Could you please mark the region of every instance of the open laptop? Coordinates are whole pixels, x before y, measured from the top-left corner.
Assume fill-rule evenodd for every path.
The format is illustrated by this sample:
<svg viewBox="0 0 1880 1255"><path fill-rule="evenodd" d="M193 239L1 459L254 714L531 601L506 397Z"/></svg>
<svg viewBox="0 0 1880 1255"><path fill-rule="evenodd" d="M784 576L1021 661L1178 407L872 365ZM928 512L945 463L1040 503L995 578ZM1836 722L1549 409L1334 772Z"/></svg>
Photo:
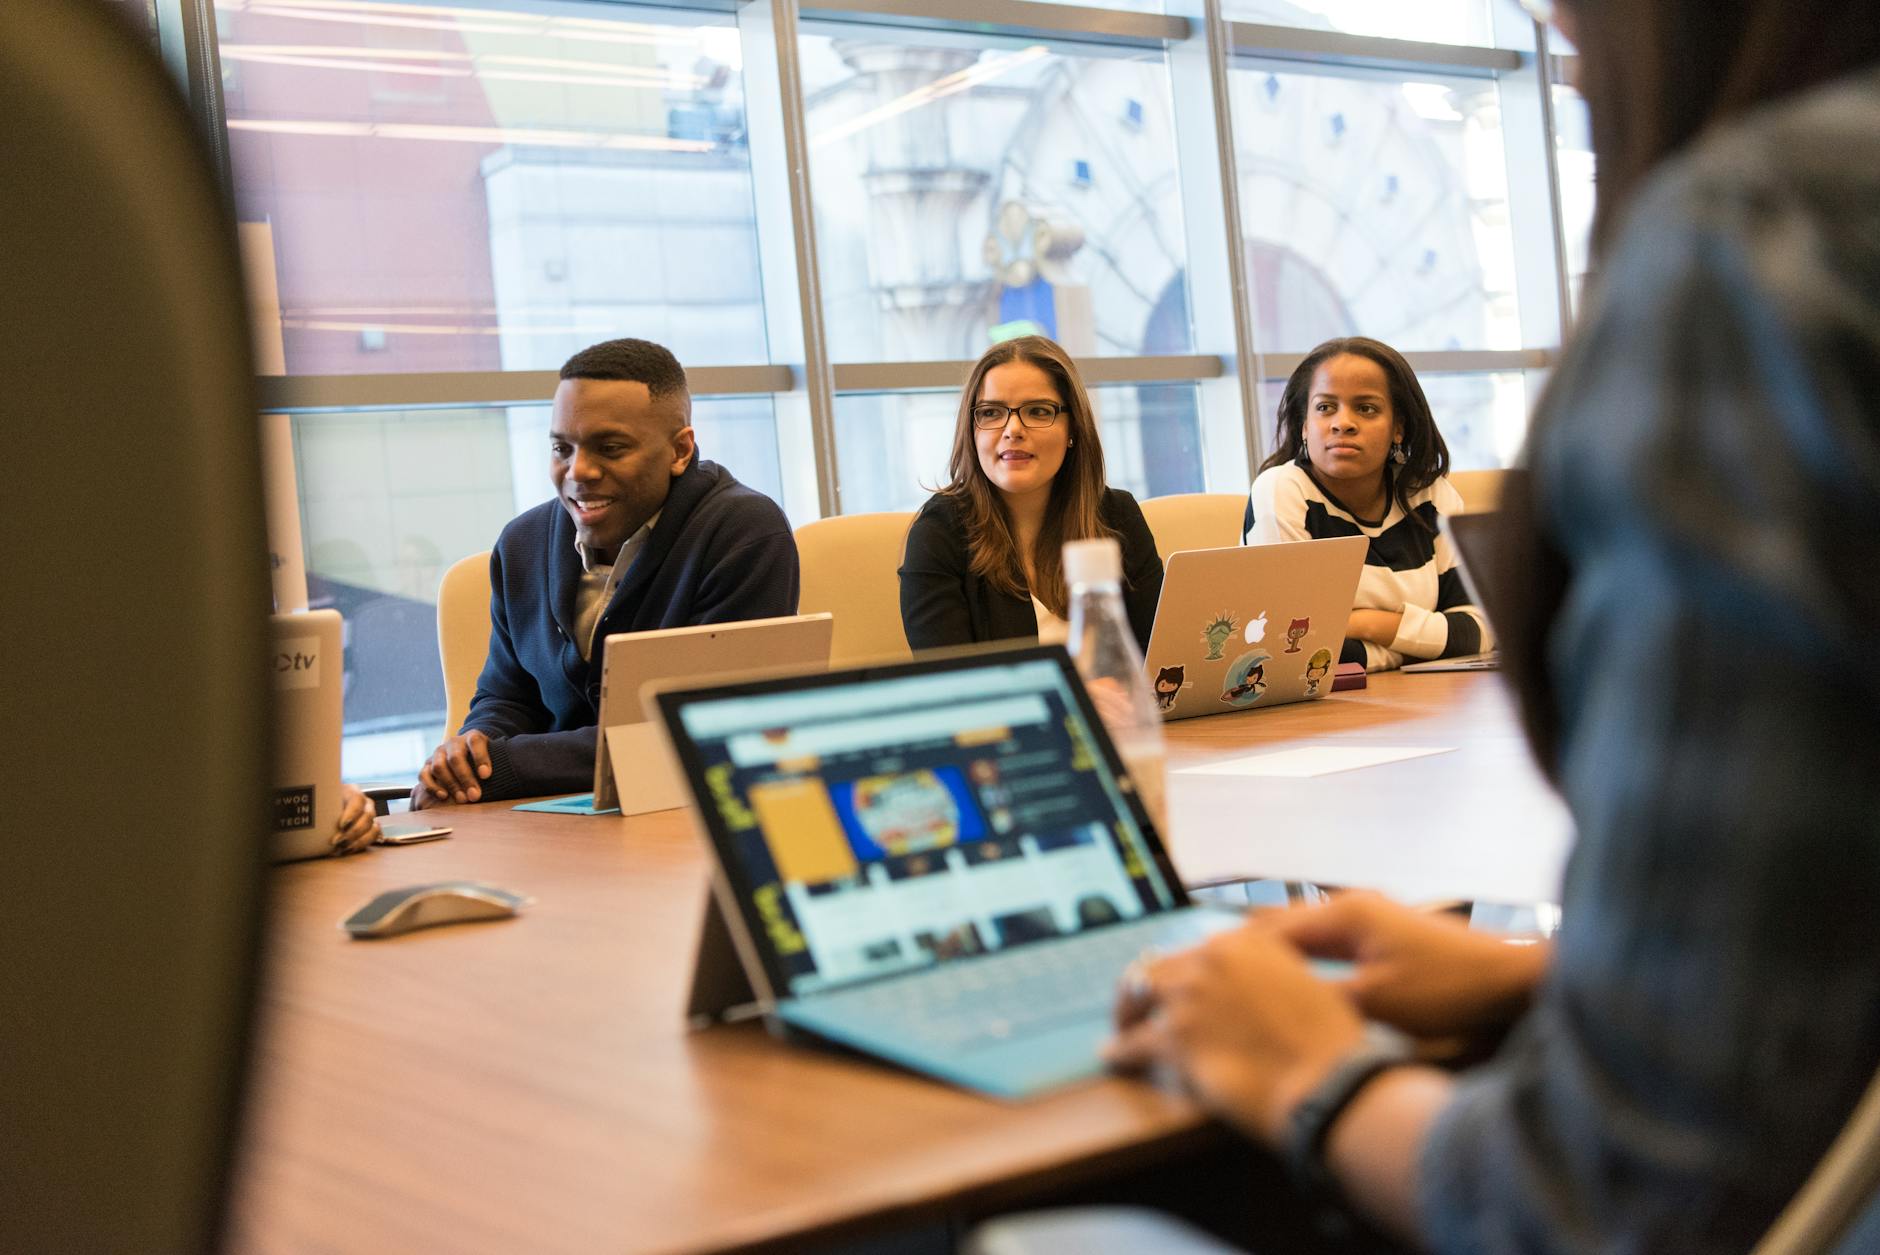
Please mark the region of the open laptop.
<svg viewBox="0 0 1880 1255"><path fill-rule="evenodd" d="M640 689L650 681L695 680L767 669L827 666L833 635L833 618L828 612L610 635L604 641L602 684L592 794L539 805L598 814L619 810L631 815L686 806L688 797L656 722L649 722ZM623 779L631 783L623 796L618 783Z"/></svg>
<svg viewBox="0 0 1880 1255"><path fill-rule="evenodd" d="M1315 699L1329 694L1369 543L1365 536L1173 552L1169 555L1145 662L1148 679L1165 721Z"/></svg>
<svg viewBox="0 0 1880 1255"><path fill-rule="evenodd" d="M718 920L707 919L700 958L729 939L761 1013L770 1020L987 1094L1016 1097L1098 1074L1119 976L1144 951L1180 948L1239 921L1237 913L1191 903L1063 648L1038 646L675 691L663 688L646 697L672 741L712 856Z"/></svg>
<svg viewBox="0 0 1880 1255"><path fill-rule="evenodd" d="M1499 553L1496 547L1503 522L1498 511L1443 515L1438 520L1441 533L1455 553L1460 574L1471 604L1482 610L1485 620L1489 614L1482 590L1484 582L1491 579ZM1497 649L1484 652L1412 663L1401 667L1403 671L1411 673L1485 670L1499 669L1499 655Z"/></svg>
<svg viewBox="0 0 1880 1255"><path fill-rule="evenodd" d="M275 862L329 855L340 809L341 758L344 682L341 615L331 609L271 615L269 636L275 734L270 852Z"/></svg>

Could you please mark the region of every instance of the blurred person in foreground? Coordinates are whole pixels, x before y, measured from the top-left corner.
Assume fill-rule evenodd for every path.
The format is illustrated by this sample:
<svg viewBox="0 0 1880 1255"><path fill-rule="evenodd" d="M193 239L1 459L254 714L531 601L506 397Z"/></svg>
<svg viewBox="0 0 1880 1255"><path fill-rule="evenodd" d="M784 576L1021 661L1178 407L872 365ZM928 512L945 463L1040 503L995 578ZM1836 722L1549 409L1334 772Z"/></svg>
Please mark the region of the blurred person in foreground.
<svg viewBox="0 0 1880 1255"><path fill-rule="evenodd" d="M1208 1105L1390 1232L1438 1251L1746 1251L1802 1185L1880 1066L1880 804L1880 655L1872 646L1880 605L1880 139L1880 15L1869 0L1561 0L1556 17L1577 48L1599 167L1595 280L1582 321L1536 413L1526 456L1532 477L1506 503L1515 589L1494 614L1531 743L1577 820L1557 948L1517 950L1363 895L1273 917L1143 969L1120 1000L1116 1065L1170 1064ZM1457 1075L1416 1064L1366 1026L1367 1016L1423 1037L1507 1037L1487 1064ZM1311 976L1304 954L1353 957L1356 975L1342 987Z"/></svg>

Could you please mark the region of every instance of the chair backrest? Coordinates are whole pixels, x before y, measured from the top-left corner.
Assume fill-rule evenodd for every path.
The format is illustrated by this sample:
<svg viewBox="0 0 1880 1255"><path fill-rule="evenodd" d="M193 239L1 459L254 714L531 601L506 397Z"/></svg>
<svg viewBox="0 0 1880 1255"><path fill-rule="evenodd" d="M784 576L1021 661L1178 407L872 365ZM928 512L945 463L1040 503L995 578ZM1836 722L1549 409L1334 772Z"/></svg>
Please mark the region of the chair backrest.
<svg viewBox="0 0 1880 1255"><path fill-rule="evenodd" d="M807 523L795 531L801 571L800 613L830 612L834 617L831 666L877 658L904 657L910 654L900 614L898 571L913 513L885 512L834 517Z"/></svg>
<svg viewBox="0 0 1880 1255"><path fill-rule="evenodd" d="M437 625L439 654L447 705L446 735L454 734L462 727L476 690L476 684L487 659L491 625L489 611L492 591L489 575L490 551L483 551L458 560L446 570L440 582L437 603Z"/></svg>
<svg viewBox="0 0 1880 1255"><path fill-rule="evenodd" d="M1492 512L1499 508L1507 474L1506 470L1491 469L1487 470L1451 471L1447 477L1449 482L1462 498L1466 513Z"/></svg>
<svg viewBox="0 0 1880 1255"><path fill-rule="evenodd" d="M1854 1112L1803 1187L1755 1249L1753 1255L1823 1255L1838 1248L1857 1220L1871 1227L1875 1208L1880 1206L1880 1075L1870 1083ZM1848 1251L1872 1248L1849 1244Z"/></svg>
<svg viewBox="0 0 1880 1255"><path fill-rule="evenodd" d="M0 1251L209 1251L218 1247L247 1071L271 822L267 548L253 364L234 225L180 95L151 50L106 5L54 0L3 0L0 12L0 371L8 418L0 427L0 691L8 696L7 789L0 791L0 877L7 899L0 926ZM115 541L130 560L99 566Z"/></svg>
<svg viewBox="0 0 1880 1255"><path fill-rule="evenodd" d="M1247 499L1244 494L1224 493L1192 493L1150 498L1139 502L1154 538L1159 555L1165 560L1172 552L1239 545L1242 539L1241 526Z"/></svg>

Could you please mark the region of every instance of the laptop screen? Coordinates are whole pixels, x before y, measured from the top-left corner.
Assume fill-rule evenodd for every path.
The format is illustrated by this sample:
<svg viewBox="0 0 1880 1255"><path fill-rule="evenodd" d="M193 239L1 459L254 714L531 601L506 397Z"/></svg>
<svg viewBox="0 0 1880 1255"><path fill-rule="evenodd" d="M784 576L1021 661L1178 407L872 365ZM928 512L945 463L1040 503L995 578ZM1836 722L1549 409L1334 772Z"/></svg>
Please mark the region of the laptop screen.
<svg viewBox="0 0 1880 1255"><path fill-rule="evenodd" d="M1053 648L659 696L740 907L779 994L799 996L834 986L1076 933L1185 903L1155 837L1120 787L1113 760L1062 651Z"/></svg>

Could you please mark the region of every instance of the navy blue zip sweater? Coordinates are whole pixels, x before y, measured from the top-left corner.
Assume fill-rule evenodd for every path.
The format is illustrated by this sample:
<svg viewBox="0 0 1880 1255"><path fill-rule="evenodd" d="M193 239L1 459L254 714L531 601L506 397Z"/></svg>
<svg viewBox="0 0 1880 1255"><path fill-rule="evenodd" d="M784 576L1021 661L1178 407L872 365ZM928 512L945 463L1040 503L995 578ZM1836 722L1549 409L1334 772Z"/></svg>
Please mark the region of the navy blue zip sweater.
<svg viewBox="0 0 1880 1255"><path fill-rule="evenodd" d="M479 729L490 737L491 775L482 787L483 800L580 791L591 785L604 651L598 644L608 634L795 614L799 590L798 560L792 532L782 511L769 498L739 483L726 468L697 459L673 481L659 519L608 604L596 630L593 657L584 660L574 639L576 593L582 573L572 520L558 500L549 500L508 523L491 553L491 634L488 658L461 733Z"/></svg>

